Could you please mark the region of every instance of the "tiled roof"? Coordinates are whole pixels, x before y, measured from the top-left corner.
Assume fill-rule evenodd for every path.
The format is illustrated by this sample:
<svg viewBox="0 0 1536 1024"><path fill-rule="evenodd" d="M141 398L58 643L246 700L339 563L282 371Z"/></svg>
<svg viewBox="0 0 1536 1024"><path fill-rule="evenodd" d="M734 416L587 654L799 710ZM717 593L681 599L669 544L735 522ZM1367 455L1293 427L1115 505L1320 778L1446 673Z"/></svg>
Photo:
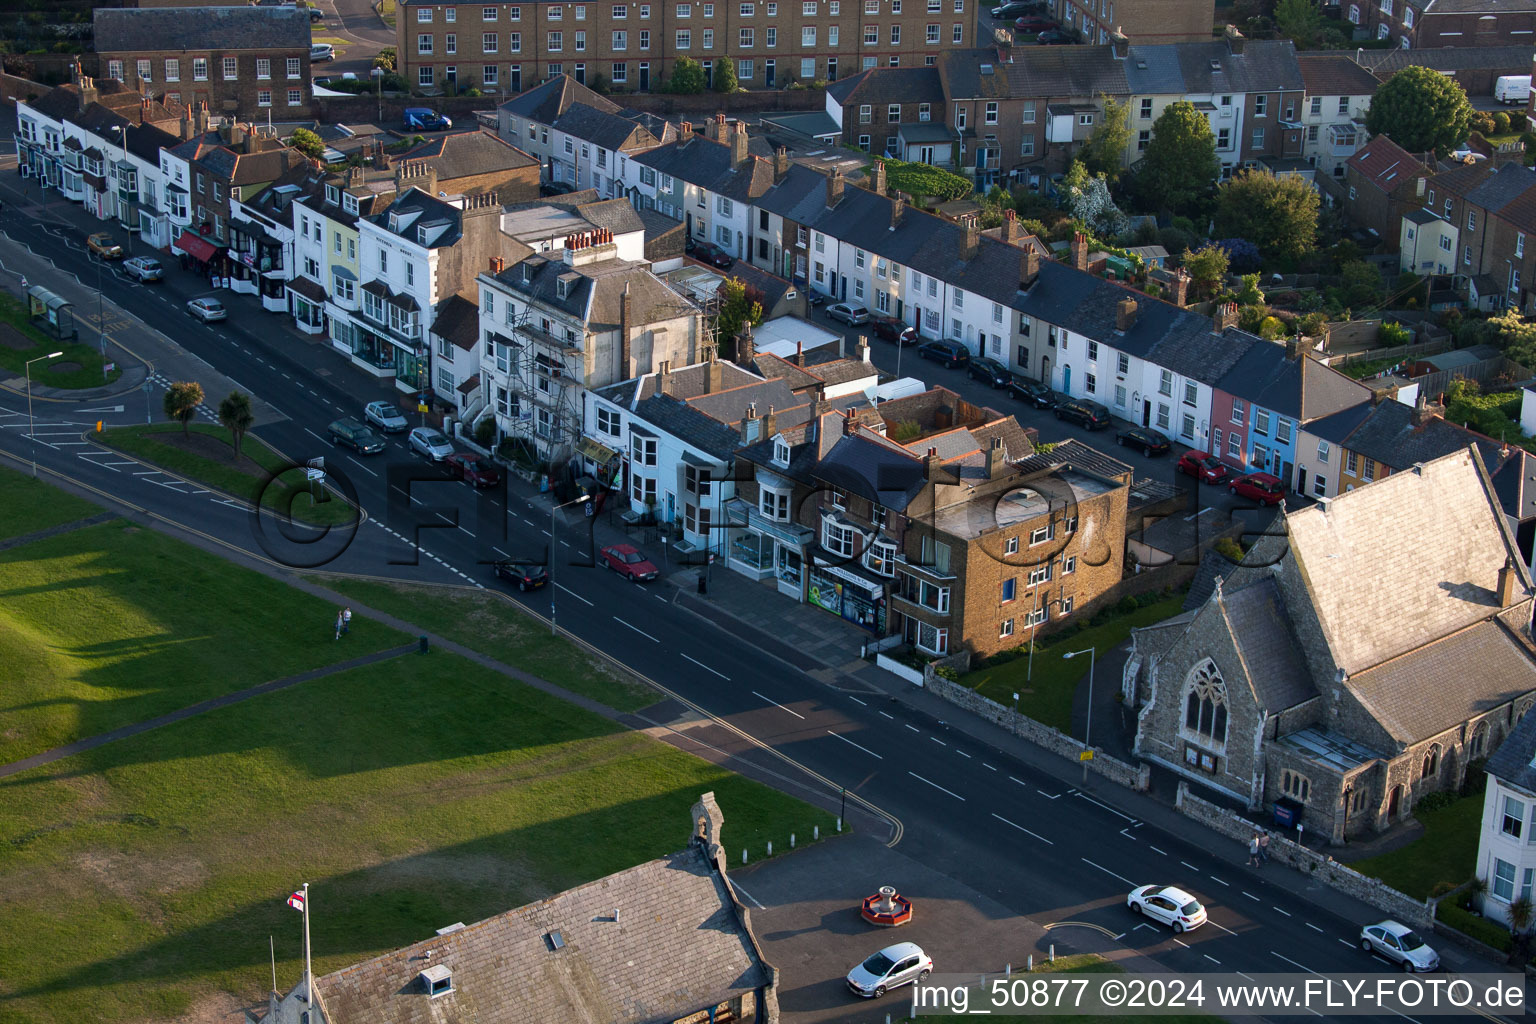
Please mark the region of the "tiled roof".
<svg viewBox="0 0 1536 1024"><path fill-rule="evenodd" d="M1490 456L1497 461L1498 445L1438 416L1431 416L1420 426L1414 426L1415 409L1403 403L1389 400L1368 408L1363 416L1358 409L1349 409L1318 420L1308 426L1309 432L1375 461L1390 470L1405 470L1420 462L1429 462L1457 452L1465 451L1469 445L1478 444L1486 461Z"/></svg>
<svg viewBox="0 0 1536 1024"><path fill-rule="evenodd" d="M201 152L198 161L204 169L236 186L270 182L280 177L290 169L305 162L305 158L296 151L283 147L256 153L238 153L224 146L215 146Z"/></svg>
<svg viewBox="0 0 1536 1024"><path fill-rule="evenodd" d="M1396 47L1378 50L1355 50L1355 59L1383 80L1397 71L1410 66L1423 66L1444 72L1484 69L1504 69L1507 74L1529 74L1533 47L1527 45L1439 47L1406 50Z"/></svg>
<svg viewBox="0 0 1536 1024"><path fill-rule="evenodd" d="M536 255L508 267L495 277L501 283L524 296L565 312L586 324L589 331L600 332L617 329L620 325L623 298L627 288L631 297L636 326L698 313L698 308L653 274L645 264L613 258L576 266L563 263L563 249L551 254ZM558 296L558 280L571 274L564 299ZM528 268L530 281L524 282L524 266Z"/></svg>
<svg viewBox="0 0 1536 1024"><path fill-rule="evenodd" d="M657 147L633 157L634 161L738 202L753 202L770 190L773 185L773 170L771 162L752 155L750 139L748 157L739 167L732 168L732 148L696 134L681 142ZM766 143L758 138L759 148L765 147Z"/></svg>
<svg viewBox="0 0 1536 1024"><path fill-rule="evenodd" d="M309 49L312 29L307 11L294 7L266 7L240 6L230 7L95 9L93 17L95 46L97 53L130 53L187 50L204 51Z"/></svg>
<svg viewBox="0 0 1536 1024"><path fill-rule="evenodd" d="M317 1000L329 1024L437 1024L442 1021L473 1020L480 1024L549 1024L556 1021L600 1021L606 1024L640 1024L683 1017L769 984L768 969L758 956L722 877L713 870L697 846L693 847L315 979ZM451 971L452 992L432 998L418 978L429 965ZM557 933L560 948L550 948Z"/></svg>
<svg viewBox="0 0 1536 1024"><path fill-rule="evenodd" d="M620 109L617 105L576 81L568 75L562 74L528 90L500 105L499 110L547 125L551 124L574 103L579 103L598 111L616 115Z"/></svg>
<svg viewBox="0 0 1536 1024"><path fill-rule="evenodd" d="M1296 643L1293 630L1277 585L1271 577L1230 593L1224 590L1216 606L1225 617L1248 674L1250 683L1261 707L1273 713L1292 707L1316 695L1316 689Z"/></svg>
<svg viewBox="0 0 1536 1024"><path fill-rule="evenodd" d="M478 308L474 302L462 296L454 295L438 304L436 317L431 326L432 333L449 341L458 348L465 351L473 351L478 341L479 327Z"/></svg>
<svg viewBox="0 0 1536 1024"><path fill-rule="evenodd" d="M1286 345L1267 341L1252 346L1215 385L1220 390L1281 416L1304 422L1370 401L1372 394L1370 389L1304 353L1288 356Z"/></svg>
<svg viewBox="0 0 1536 1024"><path fill-rule="evenodd" d="M1191 94L1302 91L1304 86L1293 43L1289 40L1250 40L1245 40L1241 53L1233 53L1225 41L1130 46L1125 65L1129 91L1139 95L1160 93Z"/></svg>
<svg viewBox="0 0 1536 1024"><path fill-rule="evenodd" d="M1110 480L1129 478L1133 471L1132 467L1119 460L1105 454L1074 437L1051 446L1048 450L1036 449L1030 454L1014 458L1021 472L1025 473L1058 468L1074 469Z"/></svg>
<svg viewBox="0 0 1536 1024"><path fill-rule="evenodd" d="M1508 163L1497 168L1467 193L1468 201L1491 213L1499 213L1518 198L1536 191L1536 172L1520 163Z"/></svg>
<svg viewBox="0 0 1536 1024"><path fill-rule="evenodd" d="M551 127L604 149L616 151L628 151L655 146L660 142L651 132L625 117L580 102L571 104L551 123Z"/></svg>
<svg viewBox="0 0 1536 1024"><path fill-rule="evenodd" d="M1536 688L1536 664L1528 644L1522 643L1497 620L1478 623L1348 678L1345 684L1392 737L1404 745L1421 741L1500 707Z"/></svg>
<svg viewBox="0 0 1536 1024"><path fill-rule="evenodd" d="M538 165L538 159L502 140L490 132L484 130L451 134L427 141L397 156L396 161L425 161L436 171L440 187L452 192L451 183L457 179L506 172Z"/></svg>
<svg viewBox="0 0 1536 1024"><path fill-rule="evenodd" d="M1430 169L1385 135L1377 135L1367 145L1348 159L1347 164L1363 176L1367 182L1385 191L1391 191L1415 174L1428 174Z"/></svg>
<svg viewBox="0 0 1536 1024"><path fill-rule="evenodd" d="M1536 190L1526 190L1505 205L1500 211L1498 216L1516 228L1529 234L1536 234Z"/></svg>
<svg viewBox="0 0 1536 1024"><path fill-rule="evenodd" d="M1333 97L1338 96L1372 96L1381 83L1376 77L1349 56L1341 54L1303 54L1296 56L1307 96Z"/></svg>
<svg viewBox="0 0 1536 1024"><path fill-rule="evenodd" d="M1335 663L1348 674L1355 674L1493 615L1498 610L1497 583L1499 570L1512 558L1519 567L1516 600L1527 600L1531 587L1524 563L1506 526L1480 460L1469 449L1399 472L1336 497L1330 503L1287 513L1285 521L1291 552L1307 582L1310 597Z"/></svg>
<svg viewBox="0 0 1536 1024"><path fill-rule="evenodd" d="M1536 796L1536 715L1526 714L1516 725L1504 741L1487 759L1484 769L1491 775Z"/></svg>
<svg viewBox="0 0 1536 1024"><path fill-rule="evenodd" d="M951 98L1052 98L1073 97L1095 99L1101 94L1122 98L1130 93L1125 61L1115 58L1112 45L1084 45L1080 46L1018 46L1011 49L1009 62L999 62L995 50L950 51L940 55L939 69Z"/></svg>
<svg viewBox="0 0 1536 1024"><path fill-rule="evenodd" d="M628 200L615 198L580 204L576 209L579 214L595 227L613 232L616 236L645 230L646 224L642 216Z"/></svg>
<svg viewBox="0 0 1536 1024"><path fill-rule="evenodd" d="M873 68L834 82L827 87L827 95L840 104L869 104L878 108L893 103L929 103L942 113L945 97L937 67L912 67L908 68Z"/></svg>

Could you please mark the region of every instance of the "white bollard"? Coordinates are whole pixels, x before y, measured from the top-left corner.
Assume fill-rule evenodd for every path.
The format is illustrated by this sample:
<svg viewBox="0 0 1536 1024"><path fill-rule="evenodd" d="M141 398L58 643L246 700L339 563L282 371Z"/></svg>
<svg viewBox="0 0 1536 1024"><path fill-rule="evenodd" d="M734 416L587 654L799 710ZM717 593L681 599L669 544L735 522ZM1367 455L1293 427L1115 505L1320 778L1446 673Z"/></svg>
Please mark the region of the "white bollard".
<svg viewBox="0 0 1536 1024"><path fill-rule="evenodd" d="M1029 973L1033 971L1033 953L1027 955L1027 960L1026 969Z"/></svg>
<svg viewBox="0 0 1536 1024"><path fill-rule="evenodd" d="M819 840L819 825L813 825L813 840Z"/></svg>
<svg viewBox="0 0 1536 1024"><path fill-rule="evenodd" d="M771 840L767 842L767 856L771 857L773 848Z"/></svg>
<svg viewBox="0 0 1536 1024"><path fill-rule="evenodd" d="M839 834L842 830L842 819L838 818L836 822L836 829Z"/></svg>
<svg viewBox="0 0 1536 1024"><path fill-rule="evenodd" d="M1005 977L1011 977L1011 963L1005 965Z"/></svg>
<svg viewBox="0 0 1536 1024"><path fill-rule="evenodd" d="M1054 944L1051 944L1049 948L1049 956L1050 962L1054 964L1056 959L1054 948Z"/></svg>
<svg viewBox="0 0 1536 1024"><path fill-rule="evenodd" d="M791 833L790 840L790 845L791 849L795 848L796 842L796 838L794 833Z"/></svg>
<svg viewBox="0 0 1536 1024"><path fill-rule="evenodd" d="M742 864L745 865L748 863L748 850L745 848L743 848L742 855Z"/></svg>

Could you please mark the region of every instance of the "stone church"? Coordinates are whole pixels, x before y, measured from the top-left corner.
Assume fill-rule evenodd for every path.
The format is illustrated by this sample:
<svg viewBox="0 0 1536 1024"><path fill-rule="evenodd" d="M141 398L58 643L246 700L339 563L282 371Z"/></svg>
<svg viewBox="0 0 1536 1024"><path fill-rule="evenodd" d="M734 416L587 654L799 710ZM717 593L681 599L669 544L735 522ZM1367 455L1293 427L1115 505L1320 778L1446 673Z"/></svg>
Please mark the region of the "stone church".
<svg viewBox="0 0 1536 1024"><path fill-rule="evenodd" d="M1317 505L1281 514L1238 566L1216 556L1201 567L1182 615L1135 631L1123 678L1123 695L1139 710L1135 747L1140 756L1256 809L1284 798L1302 806L1300 822L1340 843L1349 835L1383 830L1409 813L1419 796L1460 785L1470 762L1489 756L1536 698L1536 648L1531 637L1533 585L1482 461L1472 448L1396 473Z"/></svg>

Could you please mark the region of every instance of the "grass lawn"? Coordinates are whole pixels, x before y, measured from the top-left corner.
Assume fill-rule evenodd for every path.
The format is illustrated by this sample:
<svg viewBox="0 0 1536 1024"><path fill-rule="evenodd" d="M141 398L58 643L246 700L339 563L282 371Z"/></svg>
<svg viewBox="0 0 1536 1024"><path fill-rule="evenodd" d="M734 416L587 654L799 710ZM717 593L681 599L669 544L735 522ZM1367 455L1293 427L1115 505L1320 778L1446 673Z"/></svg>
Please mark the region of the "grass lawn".
<svg viewBox="0 0 1536 1024"><path fill-rule="evenodd" d="M25 377L27 361L59 351L63 353L59 359L35 362L31 369L33 384L65 389L82 389L102 386L119 380L123 372L117 368L103 376L103 361L96 345L83 343L85 337L95 342L95 329L88 323L76 323L81 337L71 341L62 341L50 337L32 323L24 303L8 295L0 295L0 368Z"/></svg>
<svg viewBox="0 0 1536 1024"><path fill-rule="evenodd" d="M377 9L382 21L392 30L396 25L396 4L395 0L379 0Z"/></svg>
<svg viewBox="0 0 1536 1024"><path fill-rule="evenodd" d="M344 645L333 640L334 607L269 578L152 531L114 521L0 552L0 662L5 698L0 704L0 761L9 762L81 738L92 736L244 687L410 641L407 636L357 618Z"/></svg>
<svg viewBox="0 0 1536 1024"><path fill-rule="evenodd" d="M1052 636L1041 639L1035 649L1032 678L1026 682L1029 665L1027 653L1008 662L975 670L961 677L960 682L1004 706L1013 706L1012 693L1019 692L1018 711L1065 733L1070 731L1073 695L1077 684L1087 672L1088 665L1080 660L1065 660L1062 652L1096 648L1100 657L1126 641L1132 628L1155 623L1181 612L1183 594L1179 593L1124 615L1118 613L1100 625L1088 628L1064 638Z"/></svg>
<svg viewBox="0 0 1536 1024"><path fill-rule="evenodd" d="M167 470L253 504L260 493L264 509L279 514L291 509L292 517L302 522L327 525L351 525L357 517L356 508L339 499L334 489L330 490L331 500L313 504L305 471L249 432L243 440L241 457L237 462L229 430L212 424L190 424L191 439L184 438L180 423L160 423L110 428L95 436L105 444ZM275 475L275 482L269 487L266 482Z"/></svg>
<svg viewBox="0 0 1536 1024"><path fill-rule="evenodd" d="M23 472L0 466L0 493L5 497L0 502L0 539L6 539L90 517L102 511L100 507L66 493Z"/></svg>
<svg viewBox="0 0 1536 1024"><path fill-rule="evenodd" d="M1400 359L1356 360L1344 364L1338 368L1342 374L1356 380L1361 380L1374 375L1395 365L1404 360Z"/></svg>
<svg viewBox="0 0 1536 1024"><path fill-rule="evenodd" d="M361 604L398 617L620 711L634 711L656 702L663 695L648 687L619 676L612 668L565 638L552 636L547 626L507 605L503 600L489 594L459 592L406 584L385 584L324 576L317 581L356 600Z"/></svg>
<svg viewBox="0 0 1536 1024"><path fill-rule="evenodd" d="M314 967L322 974L425 937L455 921L472 922L685 846L692 802L713 789L725 814L724 844L762 856L766 842L833 825L828 814L443 652L413 654L259 698L0 782L0 974L0 1021L48 1024L213 1017L212 1011L261 1000L271 985L267 936L277 937L279 988L293 986L301 968L301 920L283 901L302 881L312 882Z"/></svg>
<svg viewBox="0 0 1536 1024"><path fill-rule="evenodd" d="M1348 866L1367 875L1377 877L1405 894L1420 899L1428 898L1434 886L1441 881L1457 884L1464 882L1474 874L1483 802L1483 795L1461 797L1447 807L1429 811L1415 810L1414 815L1424 827L1424 834L1412 843L1399 849L1368 859L1349 862Z"/></svg>

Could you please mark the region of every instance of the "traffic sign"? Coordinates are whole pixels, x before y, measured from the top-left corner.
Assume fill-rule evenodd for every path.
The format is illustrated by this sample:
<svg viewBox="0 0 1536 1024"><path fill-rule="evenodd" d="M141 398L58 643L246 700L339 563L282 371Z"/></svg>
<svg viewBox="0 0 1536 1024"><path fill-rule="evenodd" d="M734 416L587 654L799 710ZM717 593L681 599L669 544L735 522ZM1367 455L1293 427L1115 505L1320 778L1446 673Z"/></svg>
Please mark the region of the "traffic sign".
<svg viewBox="0 0 1536 1024"><path fill-rule="evenodd" d="M320 470L324 470L324 457L317 457L308 460L307 465L310 469Z"/></svg>
<svg viewBox="0 0 1536 1024"><path fill-rule="evenodd" d="M1091 749L1085 749L1079 753L1079 760L1084 762L1093 760L1094 756L1094 751Z"/></svg>
<svg viewBox="0 0 1536 1024"><path fill-rule="evenodd" d="M307 471L307 479L312 482L323 480L325 476L324 470L310 467Z"/></svg>

